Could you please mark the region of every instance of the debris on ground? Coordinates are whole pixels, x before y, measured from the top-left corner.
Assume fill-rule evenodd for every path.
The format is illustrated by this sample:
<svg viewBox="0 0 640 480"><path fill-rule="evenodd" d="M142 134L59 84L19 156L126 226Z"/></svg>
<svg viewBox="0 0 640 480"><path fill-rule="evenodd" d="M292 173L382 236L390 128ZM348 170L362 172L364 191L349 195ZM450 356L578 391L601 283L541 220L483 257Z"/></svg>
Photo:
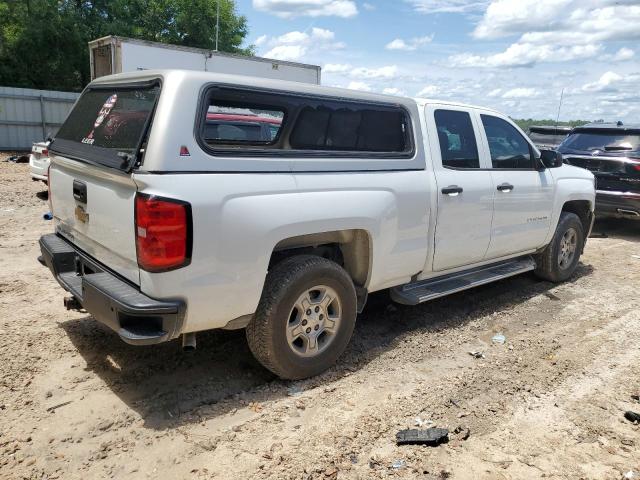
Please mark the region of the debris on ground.
<svg viewBox="0 0 640 480"><path fill-rule="evenodd" d="M406 465L406 464L405 460L399 459L400 460L395 460L392 464L392 468L395 469L400 469L405 467Z"/></svg>
<svg viewBox="0 0 640 480"><path fill-rule="evenodd" d="M49 412L53 412L57 409L64 406L71 404L74 401L70 400L72 401L68 401L57 404L47 408L46 411Z"/></svg>
<svg viewBox="0 0 640 480"><path fill-rule="evenodd" d="M625 480L632 480L636 478L637 478L635 474L631 469L630 471L626 472L623 477L624 479Z"/></svg>
<svg viewBox="0 0 640 480"><path fill-rule="evenodd" d="M633 400L638 401L640 402L640 394L632 394L631 397Z"/></svg>
<svg viewBox="0 0 640 480"><path fill-rule="evenodd" d="M561 299L561 298L551 292L545 292L544 295L548 298L555 301L560 301Z"/></svg>
<svg viewBox="0 0 640 480"><path fill-rule="evenodd" d="M408 429L400 431L396 434L396 441L397 445L402 445L411 444L420 445L437 446L448 441L449 430L442 428L429 428L424 430L412 429Z"/></svg>
<svg viewBox="0 0 640 480"><path fill-rule="evenodd" d="M495 343L500 344L504 344L506 341L506 337L502 333L498 333L492 337L492 342Z"/></svg>
<svg viewBox="0 0 640 480"><path fill-rule="evenodd" d="M303 393L303 389L298 385L293 384L295 385L292 385L287 388L287 392L288 396L298 396L302 394Z"/></svg>
<svg viewBox="0 0 640 480"><path fill-rule="evenodd" d="M19 163L28 163L30 158L26 155L15 155L7 158L6 162Z"/></svg>
<svg viewBox="0 0 640 480"><path fill-rule="evenodd" d="M469 427L465 426L459 426L455 428L453 432L455 435L459 435L460 440L467 440L470 436L471 435L471 431Z"/></svg>
<svg viewBox="0 0 640 480"><path fill-rule="evenodd" d="M624 415L626 419L632 422L636 423L640 423L640 414L632 411L626 411Z"/></svg>
<svg viewBox="0 0 640 480"><path fill-rule="evenodd" d="M483 352L479 351L470 351L467 353L475 358L482 359L486 358Z"/></svg>

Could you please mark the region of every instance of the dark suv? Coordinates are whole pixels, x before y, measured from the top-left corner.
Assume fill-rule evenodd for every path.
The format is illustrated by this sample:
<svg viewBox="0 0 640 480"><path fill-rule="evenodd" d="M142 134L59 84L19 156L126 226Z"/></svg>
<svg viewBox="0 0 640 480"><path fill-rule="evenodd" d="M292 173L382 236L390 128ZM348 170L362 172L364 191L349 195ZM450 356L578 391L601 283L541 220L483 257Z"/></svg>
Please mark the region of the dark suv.
<svg viewBox="0 0 640 480"><path fill-rule="evenodd" d="M597 192L596 205L596 215L640 219L640 125L628 126L619 122L615 124L591 124L574 128L570 134L557 149L563 154L565 163L588 169L595 175Z"/></svg>

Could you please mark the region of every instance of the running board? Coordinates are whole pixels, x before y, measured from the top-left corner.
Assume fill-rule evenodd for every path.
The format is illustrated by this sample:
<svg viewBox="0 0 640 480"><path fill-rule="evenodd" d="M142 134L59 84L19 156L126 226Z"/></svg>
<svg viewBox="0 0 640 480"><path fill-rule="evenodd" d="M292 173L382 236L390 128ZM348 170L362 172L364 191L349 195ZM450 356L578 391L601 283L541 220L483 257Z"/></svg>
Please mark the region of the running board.
<svg viewBox="0 0 640 480"><path fill-rule="evenodd" d="M391 289L391 297L395 302L408 305L414 305L447 295L533 270L536 265L532 257L527 256L469 270L407 284Z"/></svg>

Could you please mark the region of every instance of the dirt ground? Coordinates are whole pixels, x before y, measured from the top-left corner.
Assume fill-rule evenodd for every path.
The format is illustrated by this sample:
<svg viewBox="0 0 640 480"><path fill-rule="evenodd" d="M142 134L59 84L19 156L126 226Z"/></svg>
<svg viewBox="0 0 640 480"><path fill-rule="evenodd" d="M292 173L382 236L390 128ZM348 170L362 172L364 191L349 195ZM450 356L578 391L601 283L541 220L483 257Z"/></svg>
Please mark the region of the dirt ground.
<svg viewBox="0 0 640 480"><path fill-rule="evenodd" d="M338 365L320 377L298 382L282 382L259 366L250 354L242 332L210 332L199 335L197 351L185 355L177 342L151 347L130 347L86 314L66 311L62 304L63 292L46 269L37 262L39 236L53 228L42 216L48 209L44 184L30 181L27 165L6 163L0 156L0 479L145 479L332 479L409 478L434 479L640 479L640 427L624 419L625 410L640 411L640 403L631 398L640 392L640 224L615 221L598 224L596 230L608 236L590 239L575 278L559 286L525 275L415 307L393 305L385 293L374 295L358 322L352 343ZM450 428L450 442L437 447L395 446L395 432L418 424ZM503 345L490 341L497 332L507 336ZM484 351L484 358L474 358L469 351Z"/></svg>

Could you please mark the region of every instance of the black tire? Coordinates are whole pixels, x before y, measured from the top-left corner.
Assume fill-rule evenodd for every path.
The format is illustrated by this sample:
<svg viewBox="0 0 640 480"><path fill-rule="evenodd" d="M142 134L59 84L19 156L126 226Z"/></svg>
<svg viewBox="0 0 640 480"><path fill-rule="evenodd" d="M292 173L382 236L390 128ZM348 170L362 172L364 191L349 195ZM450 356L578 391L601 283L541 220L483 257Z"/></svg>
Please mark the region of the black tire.
<svg viewBox="0 0 640 480"><path fill-rule="evenodd" d="M275 265L268 273L262 295L256 312L246 329L246 335L249 346L256 359L265 367L283 379L295 380L317 375L332 366L347 347L354 329L357 312L356 292L352 280L346 271L336 263L318 256L302 255L288 258ZM291 344L287 337L287 329L293 324L298 322L291 316L299 298L319 285L329 287L339 298L339 322L324 349L308 356L296 351L297 346ZM305 348L303 340L307 338L304 333L300 337L301 350Z"/></svg>
<svg viewBox="0 0 640 480"><path fill-rule="evenodd" d="M539 278L553 282L561 282L565 281L571 277L575 271L584 245L584 229L581 220L576 214L569 212L562 212L554 235L552 239L543 252L536 256L536 268L534 272ZM562 246L563 238L572 228L576 234L576 250L571 261L562 266L559 257Z"/></svg>

